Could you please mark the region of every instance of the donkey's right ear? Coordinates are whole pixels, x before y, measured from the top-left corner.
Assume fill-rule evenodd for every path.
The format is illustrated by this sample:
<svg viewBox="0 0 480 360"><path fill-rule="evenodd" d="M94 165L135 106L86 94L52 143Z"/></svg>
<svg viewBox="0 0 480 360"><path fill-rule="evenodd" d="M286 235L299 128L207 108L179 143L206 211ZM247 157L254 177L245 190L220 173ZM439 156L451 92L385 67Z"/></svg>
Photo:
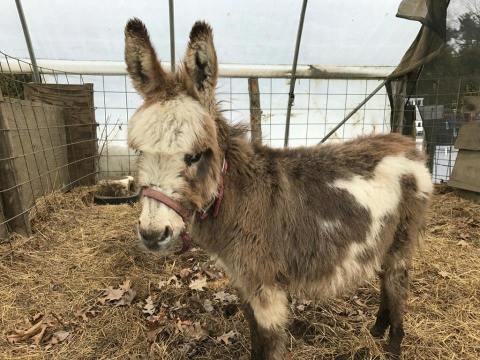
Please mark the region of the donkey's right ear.
<svg viewBox="0 0 480 360"><path fill-rule="evenodd" d="M217 82L218 72L217 56L213 42L213 33L211 27L205 22L201 21L197 21L192 28L190 34L190 39L184 61L186 70L194 85L196 91L199 97L200 102L207 107L214 106L215 102L215 90Z"/></svg>
<svg viewBox="0 0 480 360"><path fill-rule="evenodd" d="M125 28L125 61L127 66L127 70L137 91L145 98L157 93L165 92L168 86L168 76L162 68L158 60L154 49L152 45L146 28L142 21L137 18L134 18L129 20Z"/></svg>

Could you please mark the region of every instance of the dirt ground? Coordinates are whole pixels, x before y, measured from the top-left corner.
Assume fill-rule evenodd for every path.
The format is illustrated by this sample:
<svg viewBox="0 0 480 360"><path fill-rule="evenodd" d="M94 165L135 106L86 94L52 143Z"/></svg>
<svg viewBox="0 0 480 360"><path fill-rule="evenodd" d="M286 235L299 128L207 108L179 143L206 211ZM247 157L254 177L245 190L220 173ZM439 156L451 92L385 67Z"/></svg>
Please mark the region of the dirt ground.
<svg viewBox="0 0 480 360"><path fill-rule="evenodd" d="M179 256L163 256L140 249L133 228L138 212L138 205L96 206L91 204L91 188L79 188L70 193L53 195L39 203L33 222L35 233L29 239L17 236L0 246L0 359L245 359L249 358L249 333L236 296L224 275L212 266L205 254L198 250ZM424 246L415 258L412 273L411 293L406 318L404 359L480 359L480 205L459 198L445 187L437 189L430 212ZM369 348L368 358L382 359L381 344L370 337L368 328L373 323L378 304L378 287L376 280L348 296L321 305L297 299L292 303L293 317L290 328L289 359L333 359L340 354L354 354L358 349Z"/></svg>

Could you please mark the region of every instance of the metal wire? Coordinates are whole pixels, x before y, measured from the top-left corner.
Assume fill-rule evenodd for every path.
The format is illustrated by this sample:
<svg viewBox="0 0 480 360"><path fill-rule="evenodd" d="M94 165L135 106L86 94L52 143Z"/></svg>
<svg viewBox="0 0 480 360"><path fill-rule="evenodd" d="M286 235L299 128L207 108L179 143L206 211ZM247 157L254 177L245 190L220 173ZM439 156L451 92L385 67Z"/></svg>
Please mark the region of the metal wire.
<svg viewBox="0 0 480 360"><path fill-rule="evenodd" d="M12 223L20 218L26 232L29 228L28 214L36 205L37 199L54 191L64 191L87 178L95 177L99 170L94 167L78 176L66 176L70 168L76 168L88 161L93 161L99 156L95 151L88 154L78 153L77 147L85 143L97 143L96 133L91 133L91 138L72 140L67 135L85 127L96 128L96 122L77 124L65 124L63 114L67 111L78 111L78 107L65 104L61 107L40 101L27 99L24 93L24 87L29 86L30 94L36 97L41 94L28 84L31 75L14 74L11 70L11 64L16 63L18 67L33 67L20 60L10 57L2 53L0 64L0 84L1 88L0 105L0 117L2 124L0 131L2 146L0 157L0 165L3 171L8 171L8 179L4 177L0 186L0 198L3 215L0 227L18 227L19 223ZM37 67L39 74L45 84L48 80L51 90L61 90L62 86L55 87L55 84L72 83L72 74L56 72L45 75L40 67ZM83 85L83 76L74 77L76 84ZM70 158L70 153L74 154L76 158ZM61 172L63 177L60 181Z"/></svg>
<svg viewBox="0 0 480 360"><path fill-rule="evenodd" d="M14 125L9 127L0 126L0 136L18 136L19 151L14 154L0 154L0 162L11 167L23 165L24 177L13 176L12 184L0 188L0 195L27 192L33 200L54 190L64 191L83 181L75 178L65 184L58 184L58 177L61 171L66 171L71 167L93 159L98 160L98 167L81 178L92 176L99 178L135 174L137 154L128 149L126 128L129 117L142 102L125 75L85 75L38 69L43 82L60 89L65 84L78 84L93 83L93 91L95 122L84 124L60 124L46 121L49 106L41 102L29 102L23 99L23 90L29 81L27 76L15 74L10 70L11 63L24 69L31 69L31 64L8 56L0 52L0 80L3 96L0 101L11 107L18 107ZM387 95L380 79L299 79L295 92L295 103L292 107L288 141L291 146L313 145L332 133L327 142L346 141L362 134L390 132L390 108ZM433 80L424 80L433 86L417 87L415 98L426 100L426 105L418 107L439 115L437 120L423 124L424 135L417 137L418 146L429 148L433 182L448 182L458 152L453 146L462 119L461 108L464 95L480 95L467 89L463 80L439 77ZM263 142L274 147L282 147L285 141L287 103L290 85L287 78L259 78L259 86L262 109L262 126ZM248 122L250 109L247 78L227 78L219 79L218 99L224 102L225 116L230 122ZM98 152L73 161L60 157L69 147L90 143L97 143ZM69 140L65 143L56 142L67 131L79 130L86 126L97 126L97 131L91 139L79 140ZM31 204L14 217L26 215L35 205ZM365 102L360 102L376 87L378 91ZM339 124L348 113L352 113L350 120L345 124ZM27 111L32 121L28 124L24 121ZM10 223L14 218L6 218L0 226ZM453 99L453 104L445 104L445 98ZM41 138L35 139L36 134L42 134Z"/></svg>

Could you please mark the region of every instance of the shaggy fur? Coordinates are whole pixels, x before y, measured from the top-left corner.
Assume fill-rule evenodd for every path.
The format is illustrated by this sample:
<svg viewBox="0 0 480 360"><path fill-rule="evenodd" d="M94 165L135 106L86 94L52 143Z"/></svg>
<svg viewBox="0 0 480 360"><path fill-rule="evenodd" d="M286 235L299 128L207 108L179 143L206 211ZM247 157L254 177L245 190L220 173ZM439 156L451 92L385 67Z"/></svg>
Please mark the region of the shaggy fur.
<svg viewBox="0 0 480 360"><path fill-rule="evenodd" d="M192 210L200 210L216 196L223 159L228 162L229 169L224 178L225 192L219 215L202 221L193 217L190 224L184 224L176 213L161 203L152 204L153 199L144 199L140 227L149 234L149 243L157 235L159 248L167 250L184 227L188 226L195 241L222 265L245 301L245 314L251 326L252 359L282 359L285 351L285 328L289 317L287 293L297 293L318 299L335 296L355 286L381 271L381 299L379 312L371 334L381 337L390 326L390 337L387 349L394 358L400 356L400 346L404 335L403 320L407 290L409 261L421 230L432 187L422 154L417 151L412 140L397 134L368 136L340 144L290 149L275 149L250 143L244 129L228 124L215 104L214 91L218 72L212 32L207 24L198 21L192 29L184 65L175 76L165 74L157 60L144 26L137 20L131 20L126 27L126 59L129 72L136 87L145 98L145 103L134 116L129 126L129 144L142 152L139 168L140 184L162 191ZM173 228L173 236L163 239L167 227ZM200 159L193 164L183 159Z"/></svg>

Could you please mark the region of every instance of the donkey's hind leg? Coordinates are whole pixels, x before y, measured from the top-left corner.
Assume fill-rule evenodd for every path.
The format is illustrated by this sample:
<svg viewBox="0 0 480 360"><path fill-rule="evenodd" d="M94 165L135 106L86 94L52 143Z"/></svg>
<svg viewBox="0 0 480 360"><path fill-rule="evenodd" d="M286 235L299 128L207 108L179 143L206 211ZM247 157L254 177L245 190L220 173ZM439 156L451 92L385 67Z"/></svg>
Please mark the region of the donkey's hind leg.
<svg viewBox="0 0 480 360"><path fill-rule="evenodd" d="M383 271L381 275L381 301L376 321L371 330L372 335L379 337L383 336L387 328L390 326L389 337L386 349L392 358L399 358L401 353L401 345L404 335L403 318L405 310L408 293L408 270L412 247L416 242L416 238L418 229L415 225L406 223L399 226L394 237L394 241L385 257L382 267Z"/></svg>
<svg viewBox="0 0 480 360"><path fill-rule="evenodd" d="M399 358L401 353L401 344L404 337L404 333L403 318L405 310L408 293L408 272L406 260L402 255L398 253L390 254L385 264L384 279L383 279L388 307L388 313L390 325L389 338L386 350L395 358Z"/></svg>
<svg viewBox="0 0 480 360"><path fill-rule="evenodd" d="M386 329L390 327L388 343L386 349L392 358L400 358L401 350L401 345L404 335L403 319L408 293L408 270L413 250L417 246L419 241L418 237L424 228L426 208L428 204L428 199L423 192L419 194L416 179L410 176L402 178L402 203L399 208L400 214L399 222L393 236L393 241L383 261L382 267L383 271L381 278L381 302L376 322L371 330L372 334L380 337L384 335Z"/></svg>
<svg viewBox="0 0 480 360"><path fill-rule="evenodd" d="M384 275L383 271L380 275L381 290L380 291L380 303L379 308L377 314L375 323L370 330L373 337L378 338L383 338L386 331L390 325L390 315L386 288L385 287Z"/></svg>

